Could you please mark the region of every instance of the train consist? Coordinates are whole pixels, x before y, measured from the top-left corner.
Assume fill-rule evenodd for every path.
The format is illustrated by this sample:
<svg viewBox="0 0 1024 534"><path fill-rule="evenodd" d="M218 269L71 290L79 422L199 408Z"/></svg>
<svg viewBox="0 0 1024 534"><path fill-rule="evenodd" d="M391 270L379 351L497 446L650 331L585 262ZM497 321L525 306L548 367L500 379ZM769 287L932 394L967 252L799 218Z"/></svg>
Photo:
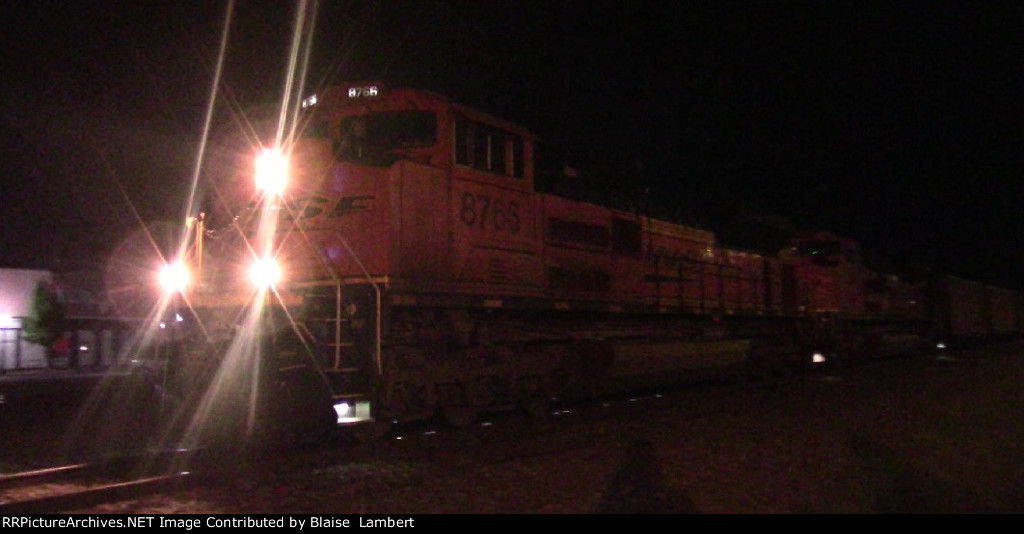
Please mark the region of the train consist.
<svg viewBox="0 0 1024 534"><path fill-rule="evenodd" d="M293 134L255 144L245 136L221 139L208 167L213 202L190 222L189 241L175 264L178 297L201 340L182 353L184 370L192 360L216 361L222 370L232 350L271 354L277 387L334 408L331 424L357 425L373 436L394 422L441 416L454 424L466 424L484 412L517 407L540 413L555 399L723 376L772 373L825 363L917 353L943 343L1017 336L1024 326L1024 297L1019 293L951 277L900 278L866 268L857 242L825 232L802 233L772 254L722 247L714 233L638 210L585 200L586 179L541 163L539 140L528 130L431 92L362 83L334 87L306 100ZM289 412L289 418L328 418L318 410ZM282 379L298 369L306 379Z"/></svg>

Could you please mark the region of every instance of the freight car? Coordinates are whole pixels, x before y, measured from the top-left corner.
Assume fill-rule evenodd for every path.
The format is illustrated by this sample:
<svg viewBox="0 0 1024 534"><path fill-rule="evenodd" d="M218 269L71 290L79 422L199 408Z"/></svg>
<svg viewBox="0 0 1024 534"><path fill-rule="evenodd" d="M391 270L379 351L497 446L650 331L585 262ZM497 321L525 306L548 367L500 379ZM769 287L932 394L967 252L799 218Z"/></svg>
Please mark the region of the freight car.
<svg viewBox="0 0 1024 534"><path fill-rule="evenodd" d="M798 235L778 254L721 247L714 233L634 208L587 200L585 178L541 165L540 144L529 130L432 92L358 82L332 88L305 100L297 123L265 137L227 135L218 140L206 168L213 202L189 220L187 238L170 266L176 298L204 342L181 351L185 362L214 360L213 370L253 353L274 355L277 370L300 371L301 387L323 390L306 398L333 405L337 424L353 424L370 436L385 431L391 423L443 415L451 424L466 425L484 411L518 408L541 413L553 399L695 380L769 373L835 360L890 356L923 350L936 341L937 325L962 331L968 318L956 312L969 298L958 295L932 306L927 301L961 286L911 282L866 268L857 243L822 231ZM999 293L982 305L991 323L978 334L1020 332L1018 296Z"/></svg>
<svg viewBox="0 0 1024 534"><path fill-rule="evenodd" d="M1018 291L947 275L931 280L929 304L934 307L935 327L939 341L949 346L964 346L1017 337L1024 331L1024 295Z"/></svg>

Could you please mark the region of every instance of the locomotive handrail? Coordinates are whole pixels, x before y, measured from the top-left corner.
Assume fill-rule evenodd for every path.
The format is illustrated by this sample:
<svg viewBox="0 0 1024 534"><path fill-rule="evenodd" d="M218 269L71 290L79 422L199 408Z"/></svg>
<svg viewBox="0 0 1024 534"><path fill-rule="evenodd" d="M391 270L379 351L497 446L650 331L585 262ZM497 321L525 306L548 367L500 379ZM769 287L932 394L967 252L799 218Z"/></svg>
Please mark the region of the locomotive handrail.
<svg viewBox="0 0 1024 534"><path fill-rule="evenodd" d="M382 347L381 330L382 302L382 293L378 283L368 271L362 261L339 231L335 230L331 233L336 236L354 260L375 292L375 328L374 351L373 358L377 376L383 375L381 347ZM342 281L331 266L325 260L321 254L315 255L330 275L336 291L335 302L335 361L339 360L341 348L341 342L340 338L341 332L339 326L342 312L341 293Z"/></svg>
<svg viewBox="0 0 1024 534"><path fill-rule="evenodd" d="M382 297L380 288L378 284L370 274L358 256L338 230L336 230L332 233L337 236L340 241L355 261L364 275L375 291L375 336L374 361L378 376L383 376L381 348L381 335ZM337 306L339 306L338 315L338 319L340 319L340 280L338 283L338 291ZM335 348L340 351L340 346ZM341 331L336 328L336 332Z"/></svg>

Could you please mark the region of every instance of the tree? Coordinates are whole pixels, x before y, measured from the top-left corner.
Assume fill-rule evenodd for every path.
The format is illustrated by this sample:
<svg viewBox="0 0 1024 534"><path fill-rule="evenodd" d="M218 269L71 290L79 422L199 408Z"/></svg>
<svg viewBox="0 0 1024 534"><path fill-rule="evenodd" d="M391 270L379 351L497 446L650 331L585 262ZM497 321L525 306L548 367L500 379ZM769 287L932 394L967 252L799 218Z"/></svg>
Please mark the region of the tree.
<svg viewBox="0 0 1024 534"><path fill-rule="evenodd" d="M64 330L65 311L63 305L58 298L56 290L52 283L45 281L39 281L34 289L33 298L29 314L24 323L24 340L49 348L62 337Z"/></svg>

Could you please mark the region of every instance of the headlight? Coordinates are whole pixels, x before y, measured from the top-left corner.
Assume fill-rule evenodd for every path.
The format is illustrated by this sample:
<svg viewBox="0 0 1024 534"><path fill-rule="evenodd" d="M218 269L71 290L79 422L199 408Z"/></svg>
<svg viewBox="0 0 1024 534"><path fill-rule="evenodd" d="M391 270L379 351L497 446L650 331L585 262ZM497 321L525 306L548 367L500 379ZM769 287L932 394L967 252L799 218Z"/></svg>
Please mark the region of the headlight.
<svg viewBox="0 0 1024 534"><path fill-rule="evenodd" d="M288 177L288 161L284 154L275 149L263 149L256 159L254 172L255 178L255 184L257 191L264 191L271 194L281 194L287 185Z"/></svg>
<svg viewBox="0 0 1024 534"><path fill-rule="evenodd" d="M161 288L167 293L184 291L190 282L190 273L185 265L176 262L164 266L161 270L158 278Z"/></svg>
<svg viewBox="0 0 1024 534"><path fill-rule="evenodd" d="M337 417L339 423L352 415L354 411L351 406L351 405L346 402L341 402L333 405L333 407Z"/></svg>
<svg viewBox="0 0 1024 534"><path fill-rule="evenodd" d="M268 258L260 258L253 263L250 269L250 278L254 285L258 287L270 287L276 285L282 277L282 272L280 267L275 260Z"/></svg>

